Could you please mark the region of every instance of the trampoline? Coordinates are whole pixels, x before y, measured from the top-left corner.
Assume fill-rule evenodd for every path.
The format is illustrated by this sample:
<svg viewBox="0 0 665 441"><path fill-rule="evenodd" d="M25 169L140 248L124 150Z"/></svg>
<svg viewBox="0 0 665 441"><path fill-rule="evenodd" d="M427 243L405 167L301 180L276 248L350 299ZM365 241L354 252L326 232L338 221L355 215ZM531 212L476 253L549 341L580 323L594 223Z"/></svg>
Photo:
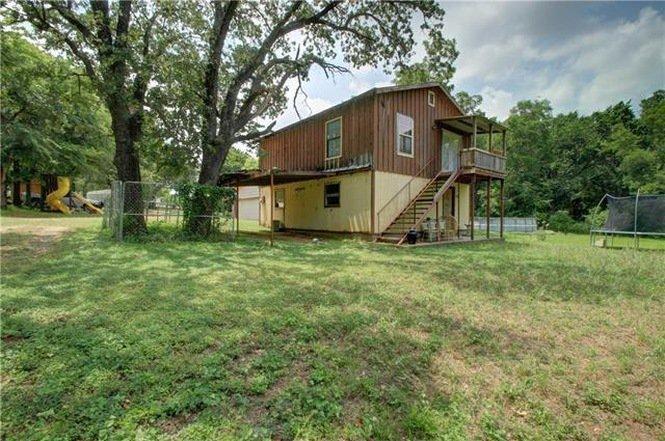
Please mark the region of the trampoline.
<svg viewBox="0 0 665 441"><path fill-rule="evenodd" d="M598 210L604 202L608 205L608 217L601 229L590 229L590 242L592 246L613 246L614 236L632 236L634 240L634 247L639 248L639 239L644 236L665 237L665 195L640 195L639 191L635 196L617 197L607 194L602 198L597 207Z"/></svg>

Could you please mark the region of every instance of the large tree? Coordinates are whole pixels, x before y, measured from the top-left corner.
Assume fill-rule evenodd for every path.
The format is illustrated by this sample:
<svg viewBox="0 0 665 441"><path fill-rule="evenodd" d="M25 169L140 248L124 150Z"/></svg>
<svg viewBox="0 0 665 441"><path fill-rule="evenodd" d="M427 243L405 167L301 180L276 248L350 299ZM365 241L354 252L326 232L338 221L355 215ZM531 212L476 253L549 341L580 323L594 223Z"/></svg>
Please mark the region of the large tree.
<svg viewBox="0 0 665 441"><path fill-rule="evenodd" d="M307 79L311 68L316 65L328 75L346 71L348 66L380 66L387 70L404 65L411 55L416 44L412 23L421 19L421 28L426 36L427 46L433 53L438 47L440 61L445 63L450 53L445 50L451 43L442 35L443 10L436 2L306 1L285 2L273 0L258 2L215 2L209 7L199 8L200 17L191 16L194 23L208 23L209 27L205 33L205 54L201 62L202 67L200 88L202 121L200 139L202 148L199 184L215 184L230 149L235 143L252 141L271 130L274 123L260 125L260 121L271 120L287 105L287 86L291 80L296 82L296 96L301 90L301 83Z"/></svg>
<svg viewBox="0 0 665 441"><path fill-rule="evenodd" d="M143 122L146 109L146 98L156 63L166 55L166 50L176 34L172 25L175 8L171 3L97 0L88 2L74 1L24 0L7 6L14 23L28 22L32 25L38 37L43 38L49 47L66 52L78 63L93 85L99 96L105 103L110 114L115 144L114 162L118 178L123 181L141 181L138 146L143 130ZM126 231L144 231L142 216L133 216L133 224ZM131 201L136 205L133 209L140 210L141 194L126 194L126 202Z"/></svg>

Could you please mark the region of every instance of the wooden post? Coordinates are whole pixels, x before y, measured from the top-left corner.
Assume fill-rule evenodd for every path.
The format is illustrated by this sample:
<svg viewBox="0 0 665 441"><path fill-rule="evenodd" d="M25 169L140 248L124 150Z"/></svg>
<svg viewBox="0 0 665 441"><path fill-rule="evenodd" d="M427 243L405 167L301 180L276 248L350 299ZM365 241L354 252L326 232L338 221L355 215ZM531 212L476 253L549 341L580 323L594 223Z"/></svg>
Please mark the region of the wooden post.
<svg viewBox="0 0 665 441"><path fill-rule="evenodd" d="M439 206L439 202L437 199L436 204L436 209L435 207L436 216L436 221L437 237L437 241L439 241L441 240L440 229L440 225ZM442 199L442 201L445 201L445 199Z"/></svg>
<svg viewBox="0 0 665 441"><path fill-rule="evenodd" d="M491 189L491 177L489 177L487 181L486 192L486 238L489 239L490 237L490 211Z"/></svg>
<svg viewBox="0 0 665 441"><path fill-rule="evenodd" d="M274 240L274 227L273 223L274 217L274 205L275 201L274 188L274 172L271 166L270 175L270 196L271 194L270 203L270 246L273 246Z"/></svg>
<svg viewBox="0 0 665 441"><path fill-rule="evenodd" d="M504 179L501 179L500 182L500 233L500 237L503 238L504 228Z"/></svg>
<svg viewBox="0 0 665 441"><path fill-rule="evenodd" d="M236 219L236 236L239 232L239 179L236 179L236 199L235 203Z"/></svg>
<svg viewBox="0 0 665 441"><path fill-rule="evenodd" d="M460 190L459 186L457 187L452 187L456 189L455 190L456 201L454 200L453 199L453 203L455 206L455 212L457 228L457 237L459 240L460 236L460 222L461 218L460 203Z"/></svg>
<svg viewBox="0 0 665 441"><path fill-rule="evenodd" d="M477 137L477 121L475 116L473 116L473 148L475 149L477 146L477 141L476 143Z"/></svg>
<svg viewBox="0 0 665 441"><path fill-rule="evenodd" d="M475 216L475 189L476 179L475 175L472 175L470 187L469 205L470 217L470 237L472 241L474 240Z"/></svg>
<svg viewBox="0 0 665 441"><path fill-rule="evenodd" d="M504 157L506 154L506 130L504 129L502 133L502 153Z"/></svg>

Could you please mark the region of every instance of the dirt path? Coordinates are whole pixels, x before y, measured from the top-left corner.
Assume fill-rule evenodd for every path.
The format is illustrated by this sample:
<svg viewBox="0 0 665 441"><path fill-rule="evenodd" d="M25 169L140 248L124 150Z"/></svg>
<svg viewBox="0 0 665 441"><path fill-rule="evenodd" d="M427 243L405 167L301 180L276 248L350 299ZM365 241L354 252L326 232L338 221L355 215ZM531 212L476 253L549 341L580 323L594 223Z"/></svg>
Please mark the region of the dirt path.
<svg viewBox="0 0 665 441"><path fill-rule="evenodd" d="M53 243L60 239L63 235L75 229L84 228L100 224L101 218L65 218L61 217L45 218L35 218L1 217L0 222L0 252L3 258L12 258L16 253L41 254L47 251Z"/></svg>

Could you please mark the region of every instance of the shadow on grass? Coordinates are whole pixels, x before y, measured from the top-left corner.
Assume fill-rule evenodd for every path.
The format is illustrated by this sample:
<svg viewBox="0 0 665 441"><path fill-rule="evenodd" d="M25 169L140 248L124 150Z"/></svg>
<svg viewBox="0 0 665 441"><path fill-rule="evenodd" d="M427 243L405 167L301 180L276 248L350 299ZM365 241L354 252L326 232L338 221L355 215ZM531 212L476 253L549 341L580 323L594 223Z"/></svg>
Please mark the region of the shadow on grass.
<svg viewBox="0 0 665 441"><path fill-rule="evenodd" d="M408 293L410 283L419 288L426 284L463 295L534 295L534 290L545 290L551 298L594 302L585 267L579 262L538 259L528 244L480 245L422 250L397 250L354 241L331 241L319 244L281 243L270 249L261 241L246 238L234 243L166 243L118 244L92 233L78 233L64 239L46 257L29 262L3 277L3 335L8 381L4 389L4 421L6 438L68 437L94 439L110 432L122 438L141 430L176 433L193 425L238 436L252 432L269 437L291 438L309 432L325 437L358 429L368 438L399 439L413 435L408 415L426 399L433 403L450 403L431 375L435 358L446 351L482 364L529 357L546 361L548 345L498 326L482 327L445 313L445 302L431 295L420 301L418 292ZM599 267L597 276L622 276L621 269ZM622 294L633 285L628 283L617 287Z"/></svg>

